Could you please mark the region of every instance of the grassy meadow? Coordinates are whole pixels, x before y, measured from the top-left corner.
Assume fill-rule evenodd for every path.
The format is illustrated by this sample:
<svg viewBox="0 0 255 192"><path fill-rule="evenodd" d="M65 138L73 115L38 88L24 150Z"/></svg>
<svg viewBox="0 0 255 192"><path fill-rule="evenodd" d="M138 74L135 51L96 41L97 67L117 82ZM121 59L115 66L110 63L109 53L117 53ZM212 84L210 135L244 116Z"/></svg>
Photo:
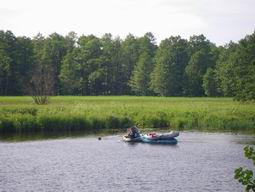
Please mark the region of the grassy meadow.
<svg viewBox="0 0 255 192"><path fill-rule="evenodd" d="M255 132L255 107L255 103L241 103L233 101L232 98L205 98L159 97L145 97L123 96L57 96L51 97L49 105L34 105L32 97L0 97L0 134L9 133L47 132L74 131L96 131L104 129L124 129L135 124L142 128L165 128L183 130L232 131L237 131L241 130Z"/></svg>

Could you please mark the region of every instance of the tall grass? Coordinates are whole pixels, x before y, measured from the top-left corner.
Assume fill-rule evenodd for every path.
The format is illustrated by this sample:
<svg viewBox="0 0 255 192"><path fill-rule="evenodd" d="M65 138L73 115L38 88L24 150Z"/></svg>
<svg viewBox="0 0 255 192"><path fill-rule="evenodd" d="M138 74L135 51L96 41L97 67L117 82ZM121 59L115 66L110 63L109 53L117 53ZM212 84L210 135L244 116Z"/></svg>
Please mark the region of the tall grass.
<svg viewBox="0 0 255 192"><path fill-rule="evenodd" d="M191 98L169 97L142 97L120 96L97 96L91 97L67 96L51 97L48 105L41 106L34 104L31 97L0 97L0 133L17 133L38 132L45 133L49 132L72 131L79 131L83 130L90 131L94 131L113 128L119 129L128 127L135 124L143 128L166 128L186 130L190 129L211 130L243 130L241 129L251 130L255 129L255 103L243 103L235 102L230 98Z"/></svg>

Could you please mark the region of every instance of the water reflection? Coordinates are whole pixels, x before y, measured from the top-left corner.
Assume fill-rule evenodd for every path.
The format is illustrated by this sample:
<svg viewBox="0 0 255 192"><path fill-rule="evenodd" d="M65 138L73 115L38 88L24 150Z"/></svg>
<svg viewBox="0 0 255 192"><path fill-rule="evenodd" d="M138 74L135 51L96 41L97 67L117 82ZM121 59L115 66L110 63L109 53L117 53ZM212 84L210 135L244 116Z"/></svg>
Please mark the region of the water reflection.
<svg viewBox="0 0 255 192"><path fill-rule="evenodd" d="M19 134L0 134L0 141L5 142L16 142L29 141L44 140L57 139L70 138L89 137L93 136L93 137L97 136L98 138L101 137L101 138L108 135L112 135L120 133L120 130L113 129L109 129L107 130L85 131L63 131L55 132L57 131L51 132L32 133L28 133L24 134L25 133Z"/></svg>
<svg viewBox="0 0 255 192"><path fill-rule="evenodd" d="M36 138L43 141L23 142L19 143L13 142L0 142L0 189L3 191L17 191L21 192L30 191L75 191L79 192L86 191L128 191L151 192L155 191L160 192L173 191L180 192L187 191L191 192L214 191L242 191L242 186L237 183L234 179L234 169L240 166L253 166L243 156L243 151L244 143L254 141L254 136L250 135L240 135L224 133L182 132L178 138L178 145L153 145L142 143L126 143L121 140L121 134L114 135L107 131L103 133L71 133L31 135L26 136L22 135L3 138L9 141L26 140L30 138ZM102 136L102 140L98 140L98 135ZM54 139L56 138L66 138L64 139ZM116 134L116 130L112 133Z"/></svg>
<svg viewBox="0 0 255 192"><path fill-rule="evenodd" d="M113 135L121 135L125 134L126 129L104 129L106 130L82 131L63 131L55 132L57 131L51 132L29 133L29 132L25 134L24 133L20 134L0 134L0 141L3 142L17 142L30 141L43 140L58 139L69 138L90 137L94 137L101 138L101 139L106 136ZM246 144L255 145L255 130L238 130L234 129L236 130L215 131L211 130L196 131L198 130L182 131L180 132L183 133L191 133L218 134L218 135L225 134L232 135L232 142L238 143L241 144ZM182 142L193 142L197 143L202 142L206 142L205 140L198 138L195 140L187 138L186 139L181 141ZM155 131L155 129L145 129L147 130L141 132L146 132ZM129 143L127 144L131 146L135 146L139 143ZM169 132L169 130L160 130L160 132ZM235 135L240 136L242 136L241 140L240 137L235 137ZM178 142L180 142L179 139ZM181 130L176 130L179 131Z"/></svg>

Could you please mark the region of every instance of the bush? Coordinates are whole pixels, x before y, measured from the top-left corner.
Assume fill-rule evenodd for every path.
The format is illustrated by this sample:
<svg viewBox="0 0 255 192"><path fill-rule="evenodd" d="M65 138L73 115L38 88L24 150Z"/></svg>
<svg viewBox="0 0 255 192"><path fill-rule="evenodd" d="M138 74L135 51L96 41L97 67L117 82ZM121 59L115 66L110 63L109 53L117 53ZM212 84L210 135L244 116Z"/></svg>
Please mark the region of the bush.
<svg viewBox="0 0 255 192"><path fill-rule="evenodd" d="M255 190L255 179L253 175L253 171L245 168L240 167L235 170L235 177L233 177L245 187L245 191L247 192L252 191L254 192ZM246 158L252 160L253 162L254 167L255 165L255 151L253 147L246 146L245 148L244 146L244 154Z"/></svg>

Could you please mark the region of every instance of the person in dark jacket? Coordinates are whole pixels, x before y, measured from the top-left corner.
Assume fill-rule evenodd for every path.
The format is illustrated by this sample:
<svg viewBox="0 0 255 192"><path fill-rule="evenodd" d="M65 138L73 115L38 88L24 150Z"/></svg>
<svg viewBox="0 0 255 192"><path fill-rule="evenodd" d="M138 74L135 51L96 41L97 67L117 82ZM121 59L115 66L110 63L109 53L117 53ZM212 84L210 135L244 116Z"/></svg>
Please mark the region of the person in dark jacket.
<svg viewBox="0 0 255 192"><path fill-rule="evenodd" d="M139 131L137 127L135 126L134 126L128 129L128 136L131 138L135 138L139 136Z"/></svg>

